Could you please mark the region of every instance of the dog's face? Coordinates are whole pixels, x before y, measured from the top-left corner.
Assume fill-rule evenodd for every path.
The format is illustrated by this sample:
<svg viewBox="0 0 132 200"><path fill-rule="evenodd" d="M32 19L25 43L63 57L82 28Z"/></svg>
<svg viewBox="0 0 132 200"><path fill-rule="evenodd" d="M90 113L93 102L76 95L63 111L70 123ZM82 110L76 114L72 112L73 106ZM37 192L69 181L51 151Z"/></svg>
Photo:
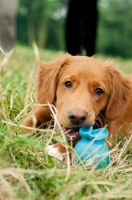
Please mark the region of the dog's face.
<svg viewBox="0 0 132 200"><path fill-rule="evenodd" d="M60 124L69 128L76 127L76 126L93 125L95 124L96 117L106 106L106 102L108 102L108 100L110 92L110 86L108 77L102 65L96 61L96 63L94 59L88 60L88 59L76 59L67 64L64 65L62 70L60 72L57 86L56 99L56 105L58 112L58 117Z"/></svg>
<svg viewBox="0 0 132 200"><path fill-rule="evenodd" d="M39 103L45 104L48 102L55 105L57 109L57 113L58 119L61 125L67 129L72 128L75 130L79 127L89 125L94 125L98 116L101 115L107 120L114 120L120 117L124 110L126 104L130 95L131 90L131 86L127 78L123 75L110 64L112 63L103 63L95 58L82 56L72 56L68 54L54 62L48 64L40 63L40 69L38 75L38 82L37 95ZM72 131L71 133L74 137L74 139L77 139L75 133L77 131Z"/></svg>

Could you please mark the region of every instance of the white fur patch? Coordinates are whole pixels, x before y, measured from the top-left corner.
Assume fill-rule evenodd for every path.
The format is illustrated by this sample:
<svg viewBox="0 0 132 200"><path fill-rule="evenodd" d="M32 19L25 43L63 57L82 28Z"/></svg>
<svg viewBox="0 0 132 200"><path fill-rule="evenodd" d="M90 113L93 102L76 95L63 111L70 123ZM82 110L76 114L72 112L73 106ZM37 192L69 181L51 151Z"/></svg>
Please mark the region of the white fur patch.
<svg viewBox="0 0 132 200"><path fill-rule="evenodd" d="M64 154L60 153L58 150L58 148L55 148L54 145L50 145L45 148L45 149L48 154L49 155L61 161L64 159Z"/></svg>

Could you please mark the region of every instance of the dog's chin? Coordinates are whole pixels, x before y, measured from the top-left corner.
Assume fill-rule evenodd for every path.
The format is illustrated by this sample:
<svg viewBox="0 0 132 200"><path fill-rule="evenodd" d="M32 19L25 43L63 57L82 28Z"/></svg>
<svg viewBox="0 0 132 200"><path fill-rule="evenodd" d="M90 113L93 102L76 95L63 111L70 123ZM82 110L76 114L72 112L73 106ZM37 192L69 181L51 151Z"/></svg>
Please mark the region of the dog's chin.
<svg viewBox="0 0 132 200"><path fill-rule="evenodd" d="M80 139L81 138L79 134L79 128L75 127L76 128L66 128L63 130L66 136L68 142L74 142Z"/></svg>

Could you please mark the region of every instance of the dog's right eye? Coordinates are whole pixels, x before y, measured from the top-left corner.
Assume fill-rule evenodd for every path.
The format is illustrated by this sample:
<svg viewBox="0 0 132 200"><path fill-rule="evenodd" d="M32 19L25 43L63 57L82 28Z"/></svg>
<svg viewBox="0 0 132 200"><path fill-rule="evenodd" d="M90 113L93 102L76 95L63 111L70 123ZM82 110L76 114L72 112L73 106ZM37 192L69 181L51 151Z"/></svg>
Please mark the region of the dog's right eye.
<svg viewBox="0 0 132 200"><path fill-rule="evenodd" d="M101 88L96 88L94 91L95 94L99 96L103 95L104 92L103 91Z"/></svg>
<svg viewBox="0 0 132 200"><path fill-rule="evenodd" d="M67 81L64 83L65 87L70 88L72 87L72 82L71 81Z"/></svg>

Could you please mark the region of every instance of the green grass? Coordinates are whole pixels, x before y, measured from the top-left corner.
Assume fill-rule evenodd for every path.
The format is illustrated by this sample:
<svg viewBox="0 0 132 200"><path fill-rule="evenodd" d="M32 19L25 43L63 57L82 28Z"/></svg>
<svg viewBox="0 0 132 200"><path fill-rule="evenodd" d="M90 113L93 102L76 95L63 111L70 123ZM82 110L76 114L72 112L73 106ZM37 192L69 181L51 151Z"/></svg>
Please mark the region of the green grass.
<svg viewBox="0 0 132 200"><path fill-rule="evenodd" d="M111 199L132 199L132 145L124 141L124 146L120 148L118 144L111 155L111 162L107 169L86 171L85 167L80 167L75 165L69 166L69 162L65 163L56 160L47 155L44 149L46 145L51 139L56 140L62 140L57 134L53 135L53 131L49 128L40 132L41 134L35 134L30 138L28 134L21 137L19 137L20 126L26 114L34 108L35 100L35 88L37 67L33 48L20 46L16 46L14 51L6 65L0 68L0 120L1 118L0 127L0 200L48 200L68 200ZM116 65L124 71L132 74L132 60L124 60L120 58L115 58ZM41 50L40 54L41 60L52 60L64 53L46 50ZM96 55L104 61L107 57ZM1 53L0 58L0 62L2 64L3 56Z"/></svg>

